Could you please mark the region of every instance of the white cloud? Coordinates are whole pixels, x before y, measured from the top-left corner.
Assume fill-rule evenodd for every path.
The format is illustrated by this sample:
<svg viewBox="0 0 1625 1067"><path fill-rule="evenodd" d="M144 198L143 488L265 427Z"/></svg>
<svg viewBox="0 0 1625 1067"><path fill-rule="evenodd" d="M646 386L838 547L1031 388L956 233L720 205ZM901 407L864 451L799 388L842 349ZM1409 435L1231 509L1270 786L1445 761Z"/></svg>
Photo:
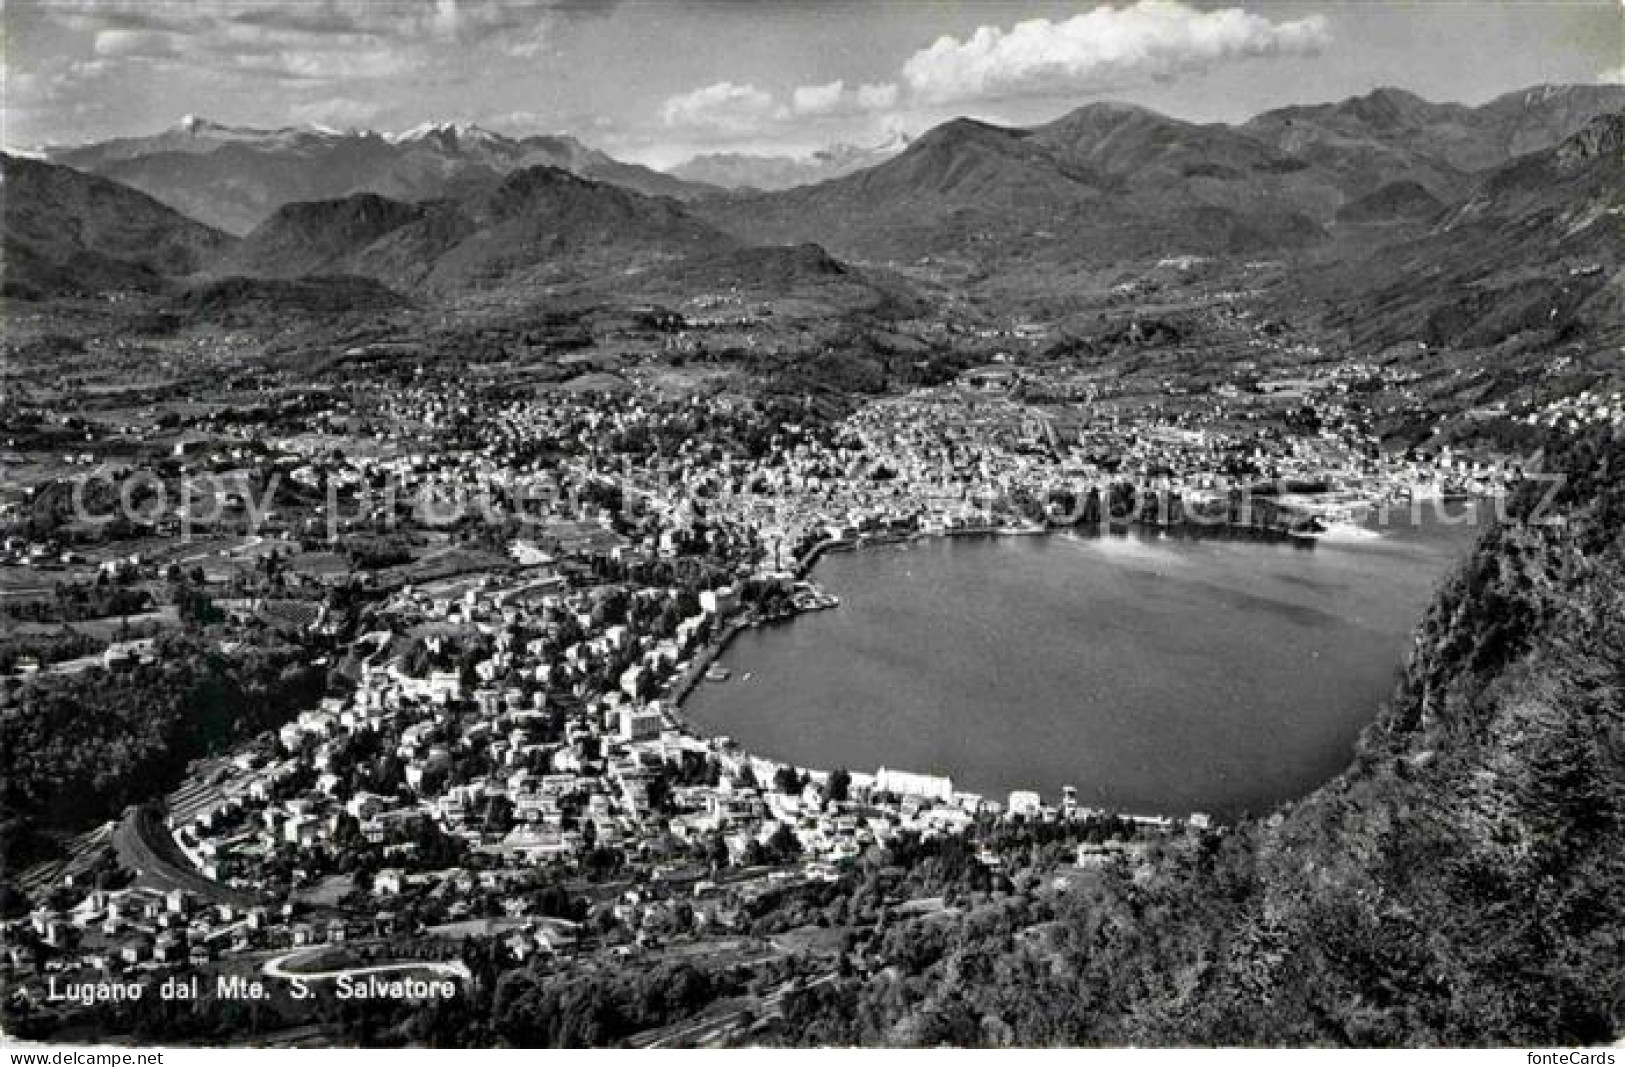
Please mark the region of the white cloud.
<svg viewBox="0 0 1625 1067"><path fill-rule="evenodd" d="M560 13L590 13L591 4L557 0L302 0L294 3L270 4L262 0L52 0L42 8L46 16L66 27L83 31L124 30L167 31L205 38L232 31L255 30L270 38L361 36L402 40L429 38L470 43L501 38L504 42L527 44L532 30L545 26Z"/></svg>
<svg viewBox="0 0 1625 1067"><path fill-rule="evenodd" d="M895 83L866 84L849 90L841 79L824 85L797 87L792 94L792 107L796 115L809 117L850 116L891 109L898 102L899 90Z"/></svg>
<svg viewBox="0 0 1625 1067"><path fill-rule="evenodd" d="M289 119L295 123L340 128L357 128L374 124L384 110L377 102L329 96L321 99L295 104L288 109Z"/></svg>
<svg viewBox="0 0 1625 1067"><path fill-rule="evenodd" d="M1329 42L1326 21L1319 16L1276 22L1238 8L1202 12L1176 0L1142 0L1128 7L1103 6L1063 21L1029 20L1010 27L982 26L964 40L946 36L906 60L897 80L849 86L843 79L775 92L753 85L722 81L667 98L659 111L664 127L719 140L805 135L809 129L838 130L841 137L859 137L931 124L957 103L1016 97L1074 94L1154 79L1227 61L1316 53Z"/></svg>
<svg viewBox="0 0 1625 1067"><path fill-rule="evenodd" d="M840 79L824 85L797 87L793 93L793 106L795 113L803 115L821 115L834 113L843 107L844 82Z"/></svg>
<svg viewBox="0 0 1625 1067"><path fill-rule="evenodd" d="M448 61L455 65L469 62L468 51L483 52L485 59L534 60L551 49L558 19L594 13L593 4L581 0L314 0L276 5L259 0L54 0L40 9L45 17L68 31L88 36L96 55L130 61L176 58L203 70L233 69L296 81L317 79L334 82L396 74L405 66L420 69Z"/></svg>
<svg viewBox="0 0 1625 1067"><path fill-rule="evenodd" d="M1326 20L1319 15L1279 23L1237 8L1201 12L1173 0L1142 0L1126 8L1103 6L1060 22L1038 19L1020 22L1008 30L982 25L964 41L946 35L905 62L901 77L911 96L934 105L970 100L1083 92L1170 76L1179 72L1242 59L1317 54L1330 42Z"/></svg>
<svg viewBox="0 0 1625 1067"><path fill-rule="evenodd" d="M723 81L668 98L661 107L661 118L666 126L733 134L743 134L755 131L785 113L771 94L752 85Z"/></svg>
<svg viewBox="0 0 1625 1067"><path fill-rule="evenodd" d="M1597 81L1602 84L1613 85L1625 85L1625 62L1618 66L1600 71L1597 76Z"/></svg>
<svg viewBox="0 0 1625 1067"><path fill-rule="evenodd" d="M173 57L180 54L175 35L167 32L139 29L107 29L96 32L92 46L96 54L105 57Z"/></svg>
<svg viewBox="0 0 1625 1067"><path fill-rule="evenodd" d="M859 109L865 111L881 111L890 109L896 105L899 95L899 87L894 83L879 83L861 85L856 94L856 101Z"/></svg>
<svg viewBox="0 0 1625 1067"><path fill-rule="evenodd" d="M521 136L536 133L548 124L548 117L540 112L528 109L518 109L489 116L482 121L481 125L500 131L511 132Z"/></svg>

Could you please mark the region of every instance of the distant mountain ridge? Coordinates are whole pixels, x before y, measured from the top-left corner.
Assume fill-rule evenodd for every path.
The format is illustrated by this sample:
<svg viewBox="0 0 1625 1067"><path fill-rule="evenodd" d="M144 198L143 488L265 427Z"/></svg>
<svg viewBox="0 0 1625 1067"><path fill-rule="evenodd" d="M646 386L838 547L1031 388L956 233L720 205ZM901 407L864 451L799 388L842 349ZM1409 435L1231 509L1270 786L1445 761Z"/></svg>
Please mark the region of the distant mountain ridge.
<svg viewBox="0 0 1625 1067"><path fill-rule="evenodd" d="M1384 88L1333 103L1290 106L1267 111L1233 128L1302 161L1329 165L1343 175L1342 189L1353 197L1368 194L1386 184L1406 180L1442 197L1466 174L1495 166L1517 155L1551 146L1578 129L1593 115L1625 106L1625 87L1605 85L1544 85L1507 93L1477 107L1453 103L1433 103L1402 89ZM774 192L843 176L894 157L910 143L906 137L869 149L839 144L806 157L722 153L699 155L669 170L674 176L727 188Z"/></svg>
<svg viewBox="0 0 1625 1067"><path fill-rule="evenodd" d="M1472 186L1469 177L1522 153L1552 146L1600 113L1625 107L1625 86L1540 86L1505 94L1481 106L1431 102L1404 90L1385 88L1338 102L1273 109L1235 127L1185 122L1125 104L1096 103L1024 132L958 119L908 142L893 141L871 148L836 146L803 160L730 154L697 157L665 173L613 159L567 135L509 136L469 124L430 123L396 134L297 126L266 130L226 125L190 115L164 132L46 151L48 159L123 182L208 225L244 235L286 203L331 200L366 192L408 203L465 197L513 171L541 165L649 195L716 203L701 210L710 220L750 242L821 242L842 253L914 256L969 243L982 248L1024 240L1053 245L1064 232L1108 255L1182 246L1213 252L1297 246L1340 217L1359 219L1371 211L1418 219L1425 203L1409 186L1448 204ZM1364 206L1349 206L1390 186L1396 189ZM1049 226L1030 214L1060 212ZM996 205L1011 218L981 218Z"/></svg>
<svg viewBox="0 0 1625 1067"><path fill-rule="evenodd" d="M953 252L993 258L1068 259L1146 255L1169 250L1222 253L1293 247L1325 237L1313 214L1330 212L1340 196L1324 182L1307 184L1296 161L1226 127L1192 125L1125 104L1092 104L1045 126L1022 130L961 118L931 129L892 160L845 177L787 191L696 203L696 211L725 230L761 244L818 241L840 255L898 259Z"/></svg>
<svg viewBox="0 0 1625 1067"><path fill-rule="evenodd" d="M935 280L1119 263L1176 254L1277 258L1312 251L1320 273L1343 274L1344 294L1393 289L1379 313L1360 317L1378 331L1448 340L1473 316L1523 332L1540 299L1494 301L1501 282L1528 256L1605 281L1619 243L1617 117L1625 107L1625 88L1544 87L1508 94L1477 108L1431 102L1398 90L1266 113L1241 126L1184 122L1135 105L1101 101L1029 129L958 118L929 130L884 162L815 184L768 192L714 190L687 201L643 193L581 171L656 173L612 160L567 137L510 138L472 125L432 124L391 135L298 128L253 131L192 118L156 137L116 139L78 151L80 162L152 182L169 167L179 176L168 197L260 207L311 184L348 190L338 195L299 195L273 205L242 241L178 216L134 190L44 163L79 199L55 197L46 181L11 182L8 161L8 279L36 279L47 291L153 286L185 273L287 280L348 274L418 298L529 291L643 275L650 290L675 295L687 283L771 292L775 283L845 306L907 303L884 295L886 270L848 279L833 268L913 265ZM1599 282L1570 282L1550 321L1561 323L1584 302L1586 321L1597 321ZM130 242L105 207L116 200L149 226L152 241ZM1514 287L1525 296L1552 288L1527 276ZM756 247L801 248L757 259L741 253ZM1540 147L1508 160L1503 153L1530 143Z"/></svg>
<svg viewBox="0 0 1625 1067"><path fill-rule="evenodd" d="M169 279L193 274L233 243L228 235L183 216L149 196L121 184L51 163L0 154L0 228L3 232L4 284L6 295L35 297L120 290L156 290Z"/></svg>
<svg viewBox="0 0 1625 1067"><path fill-rule="evenodd" d="M848 174L883 162L907 147L910 139L902 134L877 145L868 147L849 144L835 144L806 156L762 155L738 153L715 153L696 156L668 170L674 177L730 189L774 191L815 183Z"/></svg>
<svg viewBox="0 0 1625 1067"><path fill-rule="evenodd" d="M1334 223L1384 220L1417 223L1472 191L1476 176L1524 152L1550 148L1602 113L1625 107L1625 86L1543 87L1507 94L1479 107L1432 103L1402 90L1384 89L1336 103L1276 109L1238 126L1184 122L1129 103L1094 102L1043 125L1023 129L960 118L931 129L884 163L815 185L697 202L696 212L744 240L777 243L817 241L840 255L897 260L957 252L987 262L1022 258L1105 261L1156 253L1231 254L1293 249L1324 240Z"/></svg>
<svg viewBox="0 0 1625 1067"><path fill-rule="evenodd" d="M1537 347L1556 338L1590 336L1597 345L1625 343L1625 301L1619 282L1625 270L1625 110L1597 116L1557 145L1520 156L1479 176L1466 194L1413 235L1301 278L1302 289L1330 302L1358 342L1380 344L1418 338L1428 345L1485 348L1513 342Z"/></svg>
<svg viewBox="0 0 1625 1067"><path fill-rule="evenodd" d="M353 274L369 277L397 289L450 294L554 278L576 278L607 270L732 248L735 242L687 213L678 203L583 179L556 167L540 166L514 171L457 198L411 204L370 193L282 206L213 266L213 274L287 278L318 274Z"/></svg>
<svg viewBox="0 0 1625 1067"><path fill-rule="evenodd" d="M1459 194L1463 176L1496 166L1519 155L1548 148L1574 133L1595 115L1625 108L1625 85L1537 86L1505 94L1477 107L1451 103L1433 103L1405 90L1385 88L1334 103L1290 107L1266 111L1238 127L1241 131L1296 157L1342 174L1349 192L1361 196L1393 181L1410 180L1445 200Z"/></svg>
<svg viewBox="0 0 1625 1067"><path fill-rule="evenodd" d="M283 204L373 193L407 202L458 195L522 168L545 165L649 195L691 199L717 190L613 158L565 135L506 136L472 125L430 124L397 134L297 126L270 130L228 126L190 115L174 126L151 136L118 138L85 146L49 148L44 153L52 161L123 182L200 221L235 234L247 233Z"/></svg>

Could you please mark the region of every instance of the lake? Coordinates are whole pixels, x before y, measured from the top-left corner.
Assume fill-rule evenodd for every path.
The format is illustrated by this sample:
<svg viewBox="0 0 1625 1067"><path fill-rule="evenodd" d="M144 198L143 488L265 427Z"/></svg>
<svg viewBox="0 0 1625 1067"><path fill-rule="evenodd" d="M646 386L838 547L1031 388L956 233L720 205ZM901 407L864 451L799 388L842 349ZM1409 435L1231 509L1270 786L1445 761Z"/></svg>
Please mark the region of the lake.
<svg viewBox="0 0 1625 1067"><path fill-rule="evenodd" d="M1062 785L1075 785L1081 804L1152 814L1259 812L1311 790L1346 766L1359 732L1391 692L1415 622L1437 584L1471 544L1474 527L1431 520L1385 531L1380 538L1325 541L1312 545L1184 538L1152 533L935 539L826 555L812 577L842 599L841 607L746 631L721 656L733 678L699 686L685 704L685 714L703 731L731 736L755 753L807 766L872 771L880 766L952 776L956 787L1001 799L1011 789L1032 788L1054 803Z"/></svg>

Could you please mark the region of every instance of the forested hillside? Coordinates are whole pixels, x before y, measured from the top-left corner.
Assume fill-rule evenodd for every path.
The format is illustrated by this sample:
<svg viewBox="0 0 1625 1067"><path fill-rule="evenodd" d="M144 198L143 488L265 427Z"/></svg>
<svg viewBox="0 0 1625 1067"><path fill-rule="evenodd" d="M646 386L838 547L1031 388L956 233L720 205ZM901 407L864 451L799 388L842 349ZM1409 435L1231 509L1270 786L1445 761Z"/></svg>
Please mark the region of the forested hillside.
<svg viewBox="0 0 1625 1067"><path fill-rule="evenodd" d="M125 805L153 800L179 783L189 760L214 752L285 721L294 709L307 706L322 694L327 673L307 663L307 654L296 646L271 644L231 659L208 647L195 635L164 637L157 663L136 665L115 675L98 668L64 677L43 677L29 684L39 687L26 701L13 692L0 705L0 862L0 914L21 904L9 881L34 852L40 832L83 829L118 815Z"/></svg>

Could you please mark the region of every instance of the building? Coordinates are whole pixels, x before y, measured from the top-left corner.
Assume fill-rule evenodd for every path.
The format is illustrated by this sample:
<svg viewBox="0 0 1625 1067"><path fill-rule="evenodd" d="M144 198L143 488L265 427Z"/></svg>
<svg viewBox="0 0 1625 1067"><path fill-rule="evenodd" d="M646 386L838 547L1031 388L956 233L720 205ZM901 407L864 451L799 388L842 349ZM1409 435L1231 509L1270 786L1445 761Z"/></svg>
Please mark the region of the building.
<svg viewBox="0 0 1625 1067"><path fill-rule="evenodd" d="M628 743L656 740L661 736L663 721L658 705L643 707L624 705L619 710L619 736L621 741Z"/></svg>
<svg viewBox="0 0 1625 1067"><path fill-rule="evenodd" d="M711 615L718 616L726 616L738 610L740 605L739 591L731 586L718 589L704 591L699 594L699 600L702 610Z"/></svg>
<svg viewBox="0 0 1625 1067"><path fill-rule="evenodd" d="M1022 790L1010 792L1008 800L1008 813L1012 816L1030 816L1037 815L1041 808L1041 797L1037 792Z"/></svg>
<svg viewBox="0 0 1625 1067"><path fill-rule="evenodd" d="M920 774L881 767L877 771L874 787L876 791L890 793L901 796L929 799L945 803L951 802L954 794L952 782L949 777Z"/></svg>

